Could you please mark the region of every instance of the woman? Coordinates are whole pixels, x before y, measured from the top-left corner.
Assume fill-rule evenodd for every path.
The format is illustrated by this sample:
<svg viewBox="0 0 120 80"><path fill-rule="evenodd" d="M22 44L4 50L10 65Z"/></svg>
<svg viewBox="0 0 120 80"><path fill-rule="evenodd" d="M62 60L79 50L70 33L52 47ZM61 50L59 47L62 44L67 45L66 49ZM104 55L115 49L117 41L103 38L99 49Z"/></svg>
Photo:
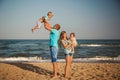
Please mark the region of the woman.
<svg viewBox="0 0 120 80"><path fill-rule="evenodd" d="M60 35L59 42L60 45L61 43L64 49L65 56L66 60L65 73L65 77L67 78L69 74L70 70L71 63L72 61L73 53L71 53L72 49L72 44L70 40L68 40L67 36L65 31L62 31Z"/></svg>

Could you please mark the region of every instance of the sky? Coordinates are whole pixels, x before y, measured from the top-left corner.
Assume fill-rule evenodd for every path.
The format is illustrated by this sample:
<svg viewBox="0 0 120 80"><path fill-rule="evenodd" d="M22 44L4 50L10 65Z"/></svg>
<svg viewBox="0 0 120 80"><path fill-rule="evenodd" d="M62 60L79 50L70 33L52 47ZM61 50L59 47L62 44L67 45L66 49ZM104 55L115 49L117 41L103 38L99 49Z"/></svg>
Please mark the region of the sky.
<svg viewBox="0 0 120 80"><path fill-rule="evenodd" d="M67 32L68 37L71 32L73 32L76 34L76 38L79 39L120 39L120 1L118 0L0 0L0 39L49 39L49 34L50 32L44 29L43 25L41 28L41 29L36 30L33 34L31 31L31 28L36 25L36 21L41 17L47 15L47 12L52 11L54 15L52 19L50 21L51 26L53 26L55 24L60 24L61 26L60 32L64 30L65 31Z"/></svg>

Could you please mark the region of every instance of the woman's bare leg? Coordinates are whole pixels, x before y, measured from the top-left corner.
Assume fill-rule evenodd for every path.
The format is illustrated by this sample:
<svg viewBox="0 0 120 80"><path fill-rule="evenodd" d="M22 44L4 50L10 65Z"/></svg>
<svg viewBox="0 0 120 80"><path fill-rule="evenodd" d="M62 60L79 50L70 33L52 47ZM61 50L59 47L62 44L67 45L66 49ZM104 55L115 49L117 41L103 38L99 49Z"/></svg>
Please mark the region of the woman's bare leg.
<svg viewBox="0 0 120 80"><path fill-rule="evenodd" d="M72 56L70 56L70 67L72 63Z"/></svg>
<svg viewBox="0 0 120 80"><path fill-rule="evenodd" d="M65 77L68 77L70 69L70 56L66 56L66 60L65 73Z"/></svg>

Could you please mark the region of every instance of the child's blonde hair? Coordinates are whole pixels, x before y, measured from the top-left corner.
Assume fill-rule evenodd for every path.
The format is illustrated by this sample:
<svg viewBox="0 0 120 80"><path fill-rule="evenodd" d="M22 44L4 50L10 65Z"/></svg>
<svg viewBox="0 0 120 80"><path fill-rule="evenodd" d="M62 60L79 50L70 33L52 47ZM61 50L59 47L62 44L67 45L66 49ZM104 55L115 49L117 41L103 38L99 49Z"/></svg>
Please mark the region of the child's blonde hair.
<svg viewBox="0 0 120 80"><path fill-rule="evenodd" d="M50 10L47 14L48 17L50 13L51 15L52 13Z"/></svg>

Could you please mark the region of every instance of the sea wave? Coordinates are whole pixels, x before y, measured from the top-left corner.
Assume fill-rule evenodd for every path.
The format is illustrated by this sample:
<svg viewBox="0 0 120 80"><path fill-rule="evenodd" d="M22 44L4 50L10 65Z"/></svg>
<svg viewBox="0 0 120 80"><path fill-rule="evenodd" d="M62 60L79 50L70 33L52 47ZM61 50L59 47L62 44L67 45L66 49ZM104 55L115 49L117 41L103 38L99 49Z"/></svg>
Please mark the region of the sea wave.
<svg viewBox="0 0 120 80"><path fill-rule="evenodd" d="M36 57L38 56L34 57L14 57L4 58L0 58L0 62L51 62L51 60L49 59L44 59L41 57ZM87 58L75 58L74 57L73 62L106 62L110 61L115 62L120 62L120 56L116 57L101 57ZM58 59L57 62L65 62L65 59Z"/></svg>
<svg viewBox="0 0 120 80"><path fill-rule="evenodd" d="M120 47L120 44L114 44L116 45L112 44L111 45L109 44L80 44L77 46L86 47Z"/></svg>

